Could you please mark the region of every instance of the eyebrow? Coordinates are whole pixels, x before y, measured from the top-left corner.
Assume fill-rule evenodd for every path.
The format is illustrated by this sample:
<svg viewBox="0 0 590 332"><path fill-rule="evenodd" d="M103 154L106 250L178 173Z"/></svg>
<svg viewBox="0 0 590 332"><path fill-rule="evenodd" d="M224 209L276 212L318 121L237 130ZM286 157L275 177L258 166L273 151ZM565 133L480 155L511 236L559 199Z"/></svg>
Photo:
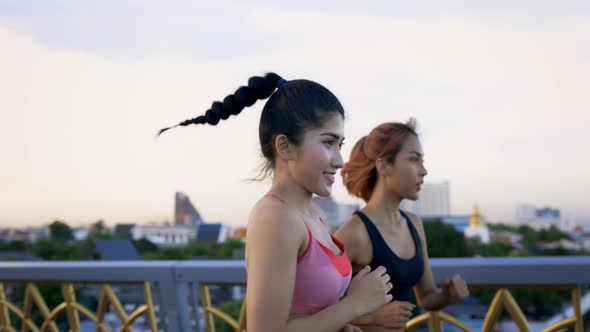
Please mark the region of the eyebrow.
<svg viewBox="0 0 590 332"><path fill-rule="evenodd" d="M335 133L330 132L326 132L319 135L322 136L329 136L337 140L340 139L340 137L343 141L345 138L343 137L341 138L341 136Z"/></svg>

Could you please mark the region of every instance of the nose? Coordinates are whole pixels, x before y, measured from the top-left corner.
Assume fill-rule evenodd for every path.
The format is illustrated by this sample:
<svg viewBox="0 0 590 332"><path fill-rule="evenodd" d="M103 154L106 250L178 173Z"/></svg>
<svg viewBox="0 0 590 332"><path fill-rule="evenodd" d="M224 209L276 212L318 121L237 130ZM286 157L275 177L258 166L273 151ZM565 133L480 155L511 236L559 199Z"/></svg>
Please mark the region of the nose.
<svg viewBox="0 0 590 332"><path fill-rule="evenodd" d="M332 161L332 167L339 169L343 168L343 160L342 155L340 150L336 150L335 155Z"/></svg>
<svg viewBox="0 0 590 332"><path fill-rule="evenodd" d="M428 174L428 172L424 166L423 162L421 165L420 174L423 178L424 177Z"/></svg>

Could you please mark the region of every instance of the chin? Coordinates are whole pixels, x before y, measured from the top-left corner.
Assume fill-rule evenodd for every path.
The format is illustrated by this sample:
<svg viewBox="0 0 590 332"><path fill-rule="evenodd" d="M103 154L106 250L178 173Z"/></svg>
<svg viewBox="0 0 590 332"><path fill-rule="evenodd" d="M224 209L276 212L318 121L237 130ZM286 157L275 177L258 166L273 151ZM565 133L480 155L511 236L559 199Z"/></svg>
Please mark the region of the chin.
<svg viewBox="0 0 590 332"><path fill-rule="evenodd" d="M318 188L318 190L315 190L314 193L315 194L318 196L323 197L330 197L332 192L332 189L330 188Z"/></svg>

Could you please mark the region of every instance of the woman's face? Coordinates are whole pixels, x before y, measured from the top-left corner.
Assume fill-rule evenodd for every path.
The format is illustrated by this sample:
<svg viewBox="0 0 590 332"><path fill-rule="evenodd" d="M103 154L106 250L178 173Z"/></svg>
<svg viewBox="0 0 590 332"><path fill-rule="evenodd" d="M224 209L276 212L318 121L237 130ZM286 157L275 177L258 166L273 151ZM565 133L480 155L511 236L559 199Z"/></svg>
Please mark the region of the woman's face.
<svg viewBox="0 0 590 332"><path fill-rule="evenodd" d="M331 195L332 188L337 170L343 167L343 161L340 149L344 139L343 126L344 128L343 117L338 113L334 113L321 127L309 130L305 132L302 143L296 149L297 157L293 160L289 161L289 170L294 179L303 187L308 191L319 196L327 197Z"/></svg>
<svg viewBox="0 0 590 332"><path fill-rule="evenodd" d="M393 163L388 164L385 178L387 190L404 199L417 200L419 192L424 181L424 177L428 174L424 166L423 151L418 137L410 134L402 146Z"/></svg>

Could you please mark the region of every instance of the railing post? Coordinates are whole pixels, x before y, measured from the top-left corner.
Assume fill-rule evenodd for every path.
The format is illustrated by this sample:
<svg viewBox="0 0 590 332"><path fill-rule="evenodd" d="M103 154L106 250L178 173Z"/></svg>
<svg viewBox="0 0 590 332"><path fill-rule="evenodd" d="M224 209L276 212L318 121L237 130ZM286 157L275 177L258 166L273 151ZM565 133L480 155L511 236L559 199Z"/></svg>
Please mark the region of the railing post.
<svg viewBox="0 0 590 332"><path fill-rule="evenodd" d="M439 315L439 311L432 311L428 313L428 331L431 332L441 332L443 331L442 322Z"/></svg>
<svg viewBox="0 0 590 332"><path fill-rule="evenodd" d="M576 322L574 326L574 332L582 332L583 330L583 322L584 318L581 313L581 288L578 284L578 286L572 289L572 301L573 315L576 319Z"/></svg>
<svg viewBox="0 0 590 332"><path fill-rule="evenodd" d="M2 282L0 282L0 331L2 330L6 330L8 331L11 325L10 321L10 317L7 306L4 304L7 300L5 295L4 286Z"/></svg>
<svg viewBox="0 0 590 332"><path fill-rule="evenodd" d="M196 281L194 281L191 288L191 300L194 311L195 319L195 331L200 332L204 332L204 328L201 325L199 313L199 309L202 305L201 302L200 287L200 283L196 285Z"/></svg>
<svg viewBox="0 0 590 332"><path fill-rule="evenodd" d="M170 270L172 278L160 281L158 287L160 311L160 319L162 322L164 327L164 331L169 332L188 332L192 331L189 308L190 304L188 300L189 299L188 284L184 281L177 278L174 267Z"/></svg>

